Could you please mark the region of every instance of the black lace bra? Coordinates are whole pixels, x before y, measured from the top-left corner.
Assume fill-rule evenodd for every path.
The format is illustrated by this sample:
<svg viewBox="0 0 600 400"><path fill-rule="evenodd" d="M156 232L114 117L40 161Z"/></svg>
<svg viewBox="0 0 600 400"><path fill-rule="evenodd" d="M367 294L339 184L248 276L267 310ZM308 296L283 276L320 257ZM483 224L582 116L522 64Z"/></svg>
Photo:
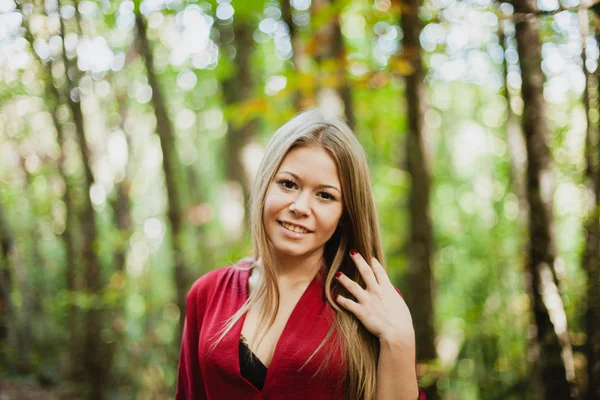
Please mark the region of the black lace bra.
<svg viewBox="0 0 600 400"><path fill-rule="evenodd" d="M239 349L240 372L242 376L256 387L257 389L262 390L267 372L267 368L255 354L250 350L245 337L241 334Z"/></svg>

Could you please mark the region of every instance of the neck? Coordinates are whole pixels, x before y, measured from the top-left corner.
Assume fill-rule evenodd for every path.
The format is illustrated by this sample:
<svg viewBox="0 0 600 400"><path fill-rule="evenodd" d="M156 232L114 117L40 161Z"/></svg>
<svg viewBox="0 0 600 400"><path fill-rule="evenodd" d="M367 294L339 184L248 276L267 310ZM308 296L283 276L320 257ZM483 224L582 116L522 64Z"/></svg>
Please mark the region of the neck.
<svg viewBox="0 0 600 400"><path fill-rule="evenodd" d="M323 260L323 251L322 250L309 254L295 257L284 255L276 255L274 260L278 266L278 279L280 284L284 282L294 284L309 282L311 281L321 268Z"/></svg>

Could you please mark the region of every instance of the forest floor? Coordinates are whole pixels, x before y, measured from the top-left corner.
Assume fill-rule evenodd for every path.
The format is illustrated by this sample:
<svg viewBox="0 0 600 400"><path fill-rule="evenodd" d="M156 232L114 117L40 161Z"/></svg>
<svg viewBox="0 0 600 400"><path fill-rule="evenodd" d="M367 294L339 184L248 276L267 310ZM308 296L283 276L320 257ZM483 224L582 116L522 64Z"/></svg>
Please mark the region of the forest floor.
<svg viewBox="0 0 600 400"><path fill-rule="evenodd" d="M54 388L45 388L31 382L20 380L7 380L0 377L0 400L37 400L41 399L46 400L77 400L78 397L64 389Z"/></svg>

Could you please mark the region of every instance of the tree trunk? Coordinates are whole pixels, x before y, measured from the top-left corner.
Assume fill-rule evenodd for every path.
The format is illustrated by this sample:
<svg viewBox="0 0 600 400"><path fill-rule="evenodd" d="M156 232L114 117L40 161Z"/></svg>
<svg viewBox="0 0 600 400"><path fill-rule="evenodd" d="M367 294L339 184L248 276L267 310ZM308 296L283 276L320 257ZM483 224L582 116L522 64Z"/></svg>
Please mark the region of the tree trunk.
<svg viewBox="0 0 600 400"><path fill-rule="evenodd" d="M537 388L543 399L571 399L577 396L572 350L569 342L565 312L558 288L558 279L554 268L555 258L552 207L553 186L549 147L546 142L548 133L545 104L543 96L543 87L544 77L541 67L541 47L539 33L539 21L534 18L525 18L515 23L517 47L520 63L522 79L522 94L524 105L522 123L528 157L527 174L527 197L529 205L529 258L526 269L528 288L529 293L532 298L533 314L536 331L534 355L536 355L535 366L542 383ZM534 4L524 0L512 0L516 13L535 12Z"/></svg>
<svg viewBox="0 0 600 400"><path fill-rule="evenodd" d="M113 210L115 222L121 235L121 238L114 258L116 271L123 274L125 270L126 254L126 250L133 227L130 203L130 194L131 182L129 178L131 175L131 143L128 137L125 125L125 121L127 117L127 93L119 93L119 89L115 88L117 101L120 112L120 121L119 125L125 136L129 152L125 169L125 177L121 182L117 184L117 195L115 199L111 204Z"/></svg>
<svg viewBox="0 0 600 400"><path fill-rule="evenodd" d="M66 207L65 226L62 236L66 254L65 261L65 282L69 300L66 312L67 316L67 325L68 339L71 349L68 353L69 361L67 367L67 375L79 380L80 365L82 365L81 350L78 326L78 310L73 304L73 295L77 289L76 284L77 266L76 262L77 254L75 245L73 221L75 208L72 200L71 187L66 169L66 153L64 147L65 142L63 128L58 118L58 107L61 101L59 92L54 84L52 73L52 63L40 59L33 46L34 40L29 23L29 16L23 12L22 4L18 3L18 7L24 19L23 24L25 28L25 37L31 48L32 55L43 66L43 79L45 90L45 101L48 111L52 118L53 124L56 131L58 145L60 152L58 163L59 174L65 185L65 189L62 199Z"/></svg>
<svg viewBox="0 0 600 400"><path fill-rule="evenodd" d="M7 269L3 271L7 279L5 291L8 296L8 307L12 318L7 330L8 358L9 366L16 372L22 374L28 374L32 372L31 355L32 331L29 320L32 318L28 296L31 289L28 278L26 266L17 247L15 239L7 220L3 206L0 199L0 240ZM15 287L20 291L22 302L21 307L15 307L10 296Z"/></svg>
<svg viewBox="0 0 600 400"><path fill-rule="evenodd" d="M13 280L12 281L11 260L15 251L14 246L14 241L6 220L3 205L0 198L0 297L0 342L1 348L0 359L3 365L11 365L13 360L11 358L11 349L17 349L17 333L15 323L15 318L14 307L11 296Z"/></svg>
<svg viewBox="0 0 600 400"><path fill-rule="evenodd" d="M226 106L232 106L239 105L252 99L254 86L250 59L254 47L253 28L243 18L235 18L233 25L233 34L234 38L232 43L235 49L235 63L237 70L223 82L223 93ZM226 169L227 178L239 184L242 188L244 201L244 209L249 204L250 190L250 182L243 158L243 150L256 134L258 120L253 118L249 121L243 121L240 127L230 122L226 138L225 159L227 160Z"/></svg>
<svg viewBox="0 0 600 400"><path fill-rule="evenodd" d="M304 93L305 89L302 83L303 83L302 76L304 51L301 44L296 27L293 21L292 7L291 6L290 0L281 0L280 4L282 15L282 19L288 27L291 45L292 45L292 61L294 69L293 73L298 86L293 93L293 100L296 111L299 111L305 108L310 107L314 102L310 99L315 96L312 92L308 97Z"/></svg>
<svg viewBox="0 0 600 400"><path fill-rule="evenodd" d="M526 239L527 232L529 231L528 225L529 205L527 198L527 190L525 182L527 159L527 153L524 138L520 128L518 118L513 112L511 104L512 97L508 83L508 63L506 59L505 21L501 21L499 28L499 42L503 49L503 65L504 87L503 94L506 100L507 112L507 116L505 126L510 168L510 184L514 193L518 200L518 209L517 222L519 243L522 256L518 258L520 266L525 266L528 261L527 253L530 245ZM511 393L515 393L519 390L523 393L531 393L535 390L528 384L529 378L535 374L530 367L527 372L527 376L513 386L510 391L499 395L497 399L504 399ZM536 342L528 336L527 341L527 345L530 350L536 348ZM515 391L511 391L514 387Z"/></svg>
<svg viewBox="0 0 600 400"><path fill-rule="evenodd" d="M600 400L600 245L600 134L598 130L600 126L593 126L590 116L591 107L599 108L597 96L600 91L600 69L596 70L595 77L588 71L585 64L586 58L585 54L587 39L589 32L588 11L580 10L580 23L583 43L582 52L582 65L586 78L586 89L584 93L583 103L586 109L587 125L586 148L586 177L589 200L591 208L585 226L586 247L583 259L583 267L587 276L587 306L585 315L587 339L585 346L585 351L587 362L587 386L585 396L586 400ZM595 103L591 104L590 92L595 91ZM592 8L597 15L600 10L600 6ZM596 30L596 40L600 40L600 35Z"/></svg>
<svg viewBox="0 0 600 400"><path fill-rule="evenodd" d="M511 95L508 83L508 63L505 56L503 59L503 69L504 83L503 94L506 100L507 112L506 126L507 140L507 144L510 161L510 179L514 192L517 197L519 204L519 213L518 222L521 229L527 229L525 222L528 214L528 206L526 192L526 187L524 179L526 168L527 155L523 136L518 123L518 120L512 110L511 103ZM503 54L506 53L505 33L504 32L505 21L500 21L499 30L499 42L503 49Z"/></svg>
<svg viewBox="0 0 600 400"><path fill-rule="evenodd" d="M329 21L315 33L316 59L320 66L321 72L321 82L331 82L331 84L325 84L326 88L334 89L336 95L340 101L343 108L343 114L350 127L354 128L356 121L353 108L351 91L346 74L346 52L341 31L339 14L339 10L335 10ZM313 0L312 4L313 10L313 15L328 7L334 8L339 7L335 0ZM323 89L321 91L319 104L323 104L329 100L324 96Z"/></svg>
<svg viewBox="0 0 600 400"><path fill-rule="evenodd" d="M400 24L404 32L404 50L412 65L412 73L406 76L406 88L405 101L407 109L408 126L405 149L408 172L412 178L409 195L409 213L410 225L408 249L409 266L406 275L407 287L411 289L406 292L407 305L411 308L417 341L417 359L419 363L433 364L436 358L434 325L432 261L434 249L432 227L429 209L430 199L430 174L427 163L424 138L425 132L424 114L425 110L425 88L419 36L422 27L418 16L419 0L404 0L402 6ZM436 381L424 389L427 399L438 399Z"/></svg>
<svg viewBox="0 0 600 400"><path fill-rule="evenodd" d="M156 129L161 145L163 156L163 167L167 192L168 204L168 217L171 227L172 244L174 263L174 277L176 289L176 301L182 316L185 315L186 296L188 288L182 245L183 237L182 201L178 190L177 179L177 171L178 163L175 148L175 137L172 123L169 117L163 94L154 70L154 60L147 35L147 25L138 8L136 8L136 26L139 52L143 59L146 67L149 84L152 90L152 103L154 108L157 124ZM180 332L183 331L183 316L180 320Z"/></svg>
<svg viewBox="0 0 600 400"><path fill-rule="evenodd" d="M31 230L29 238L30 244L29 250L31 255L29 266L25 278L25 284L22 290L23 307L21 313L24 317L22 324L22 332L26 333L32 353L44 360L48 360L50 352L55 345L50 341L51 336L45 335L44 331L48 326L49 320L44 318L45 312L42 299L48 296L46 271L48 270L40 248L43 241L38 224L39 211L33 188L35 175L27 170L25 163L26 157L21 154L20 161L21 168L25 177L25 196L27 200L29 211L29 219L28 224ZM30 131L26 127L23 132L28 136ZM32 326L34 320L36 327Z"/></svg>
<svg viewBox="0 0 600 400"><path fill-rule="evenodd" d="M67 375L75 379L80 378L80 366L83 362L81 339L81 333L79 328L80 310L74 304L75 293L82 288L76 283L82 279L78 279L77 253L75 243L75 228L74 224L76 216L75 204L72 199L72 189L66 166L66 154L63 128L58 119L57 108L60 103L58 91L52 82L51 64L46 64L45 68L46 72L45 83L47 96L51 97L49 109L57 135L57 140L60 153L58 164L59 173L65 185L65 190L62 197L66 209L64 230L62 234L62 238L65 249L65 271L64 275L66 288L69 299L66 312L67 316L67 323L68 339L71 349L68 353Z"/></svg>
<svg viewBox="0 0 600 400"><path fill-rule="evenodd" d="M0 349L0 363L5 364L5 351L9 348L10 344L8 343L10 324L12 320L13 310L10 294L11 294L12 282L11 270L9 268L7 255L10 244L8 240L2 235L3 231L2 227L5 223L1 208L0 211L0 295L0 346L2 346Z"/></svg>
<svg viewBox="0 0 600 400"><path fill-rule="evenodd" d="M105 350L100 334L103 324L101 293L103 286L99 259L96 253L97 237L96 217L89 194L94 179L90 164L90 150L87 145L84 120L80 99L80 92L78 87L79 75L76 64L68 59L66 49L64 45L65 25L61 16L60 21L60 33L62 41L62 60L67 71L64 88L68 106L70 111L84 170L84 177L83 184L85 196L83 196L81 219L82 241L82 260L85 267L84 272L85 288L92 301L92 305L85 313L85 336L83 347L85 373L91 390L90 399L99 400L103 399L108 373L105 360L106 355ZM77 2L75 2L76 16L78 20Z"/></svg>
<svg viewBox="0 0 600 400"><path fill-rule="evenodd" d="M115 184L116 196L110 203L113 214L113 221L118 230L118 236L113 257L114 270L112 271L111 284L108 288L108 295L115 300L107 311L107 328L112 332L113 340L107 345L108 349L106 361L108 371L112 371L116 354L125 349L121 346L123 342L125 329L125 305L127 278L126 267L128 243L133 231L133 219L130 206L131 174L132 157L131 152L132 147L126 130L125 123L127 116L127 93L114 85L113 86L116 102L119 108L119 126L125 137L128 153L123 180ZM120 377L112 375L108 378L113 382L118 382Z"/></svg>

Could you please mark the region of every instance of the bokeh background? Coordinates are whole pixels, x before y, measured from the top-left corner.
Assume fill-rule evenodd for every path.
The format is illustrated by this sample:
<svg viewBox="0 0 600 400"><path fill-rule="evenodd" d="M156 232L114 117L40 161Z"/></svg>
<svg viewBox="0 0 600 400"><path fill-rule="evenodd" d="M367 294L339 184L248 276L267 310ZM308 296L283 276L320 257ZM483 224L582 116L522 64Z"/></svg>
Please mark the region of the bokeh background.
<svg viewBox="0 0 600 400"><path fill-rule="evenodd" d="M594 2L546 0L501 2L489 0L252 0L241 1L132 0L0 0L0 365L0 399L162 399L174 397L180 336L187 290L202 273L250 255L247 209L249 187L270 134L299 110L317 106L347 118L368 153L390 275L411 306L417 334L419 382L431 399L600 399L600 285L598 207L600 188L598 133L598 21Z"/></svg>

